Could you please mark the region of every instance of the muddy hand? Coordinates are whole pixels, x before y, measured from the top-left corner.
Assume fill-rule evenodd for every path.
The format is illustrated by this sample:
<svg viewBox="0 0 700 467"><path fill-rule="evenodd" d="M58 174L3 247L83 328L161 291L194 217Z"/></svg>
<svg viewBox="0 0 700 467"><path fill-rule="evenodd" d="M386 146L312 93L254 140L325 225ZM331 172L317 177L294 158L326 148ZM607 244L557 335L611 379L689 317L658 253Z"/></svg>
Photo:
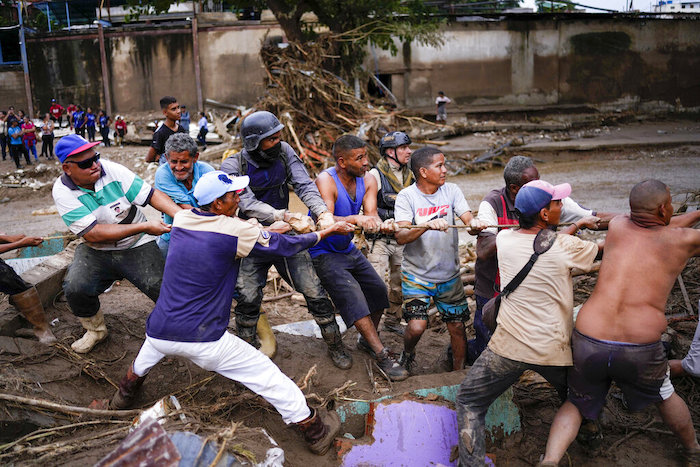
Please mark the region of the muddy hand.
<svg viewBox="0 0 700 467"><path fill-rule="evenodd" d="M44 238L40 237L25 237L21 239L22 246L37 246L41 244Z"/></svg>
<svg viewBox="0 0 700 467"><path fill-rule="evenodd" d="M282 221L275 221L274 223L264 229L265 230L271 232L282 234L289 232L293 228L289 223Z"/></svg>
<svg viewBox="0 0 700 467"><path fill-rule="evenodd" d="M393 218L388 218L390 219L387 219L383 222L382 223L380 227L380 231L385 234L391 234L395 233L399 230L399 226L398 225Z"/></svg>
<svg viewBox="0 0 700 467"><path fill-rule="evenodd" d="M376 233L380 230L381 222L379 217L361 215L357 217L357 226L363 229L367 233Z"/></svg>
<svg viewBox="0 0 700 467"><path fill-rule="evenodd" d="M448 229L448 224L446 220L442 218L438 218L430 221L425 224L430 230L447 231Z"/></svg>
<svg viewBox="0 0 700 467"><path fill-rule="evenodd" d="M340 235L352 233L356 230L356 226L350 223L343 221L339 221L330 226L330 227L320 231L316 231L321 235L321 238L325 238L331 235Z"/></svg>
<svg viewBox="0 0 700 467"><path fill-rule="evenodd" d="M601 219L596 216L587 216L575 222L579 229L584 228L588 228L593 230L597 229L600 225Z"/></svg>
<svg viewBox="0 0 700 467"><path fill-rule="evenodd" d="M167 233L171 231L171 225L165 223L161 221L148 221L145 226L144 233L155 235L160 235L164 233Z"/></svg>
<svg viewBox="0 0 700 467"><path fill-rule="evenodd" d="M288 222L294 230L298 233L308 233L314 231L316 227L313 221L310 216L297 213L294 213L294 215Z"/></svg>
<svg viewBox="0 0 700 467"><path fill-rule="evenodd" d="M322 213L322 214L318 216L317 225L317 230L323 230L328 228L332 226L335 222L334 215L329 211L327 211Z"/></svg>
<svg viewBox="0 0 700 467"><path fill-rule="evenodd" d="M488 227L488 223L484 221L477 218L475 218L470 221L468 228L468 233L471 235L476 235L480 232Z"/></svg>

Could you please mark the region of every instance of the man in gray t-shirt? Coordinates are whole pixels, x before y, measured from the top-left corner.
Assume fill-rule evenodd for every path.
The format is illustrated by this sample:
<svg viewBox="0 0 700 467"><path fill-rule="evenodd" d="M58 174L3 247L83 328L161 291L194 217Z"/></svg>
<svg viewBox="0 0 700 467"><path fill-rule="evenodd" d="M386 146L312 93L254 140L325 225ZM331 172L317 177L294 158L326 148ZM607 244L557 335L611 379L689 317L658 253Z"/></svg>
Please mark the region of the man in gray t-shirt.
<svg viewBox="0 0 700 467"><path fill-rule="evenodd" d="M446 183L445 157L437 148L425 147L412 154L411 166L417 182L398 193L395 205L395 219L399 226L420 225L425 228L399 229L395 236L398 244L405 244L402 266L403 313L408 325L404 335L404 347L400 363L410 371L415 358L415 347L427 327L429 306L432 299L449 331L453 355L453 370L463 369L467 346L464 323L469 319L466 297L459 274L458 235L455 229L449 230L448 226L454 224L457 217L465 224L470 226L470 233L475 233L484 227L480 221L474 220L464 195L455 184Z"/></svg>

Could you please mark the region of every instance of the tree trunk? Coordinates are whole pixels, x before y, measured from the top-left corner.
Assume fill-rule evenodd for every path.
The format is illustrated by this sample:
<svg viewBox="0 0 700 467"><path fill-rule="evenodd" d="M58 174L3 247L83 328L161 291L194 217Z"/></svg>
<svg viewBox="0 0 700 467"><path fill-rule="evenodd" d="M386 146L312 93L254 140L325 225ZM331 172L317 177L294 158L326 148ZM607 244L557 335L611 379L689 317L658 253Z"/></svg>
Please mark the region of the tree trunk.
<svg viewBox="0 0 700 467"><path fill-rule="evenodd" d="M295 5L290 7L284 0L268 0L267 4L275 16L286 36L287 41L300 43L304 41L301 28L301 17L306 10L306 6L304 2L300 2Z"/></svg>

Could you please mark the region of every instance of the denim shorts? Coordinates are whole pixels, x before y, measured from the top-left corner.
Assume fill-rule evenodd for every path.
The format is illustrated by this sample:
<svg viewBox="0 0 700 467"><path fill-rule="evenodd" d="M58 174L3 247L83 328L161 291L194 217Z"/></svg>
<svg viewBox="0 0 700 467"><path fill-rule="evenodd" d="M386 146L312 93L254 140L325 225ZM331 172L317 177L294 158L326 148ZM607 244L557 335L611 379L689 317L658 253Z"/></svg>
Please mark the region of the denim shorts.
<svg viewBox="0 0 700 467"><path fill-rule="evenodd" d="M368 261L356 247L346 254L338 253L325 253L312 258L314 267L321 282L347 326L352 326L357 320L369 315L380 312L389 307L389 303L386 285Z"/></svg>
<svg viewBox="0 0 700 467"><path fill-rule="evenodd" d="M422 280L412 274L402 271L402 285L404 320L417 319L427 320L431 297L434 302L444 322L466 322L469 318L469 311L460 275L446 282L436 283Z"/></svg>

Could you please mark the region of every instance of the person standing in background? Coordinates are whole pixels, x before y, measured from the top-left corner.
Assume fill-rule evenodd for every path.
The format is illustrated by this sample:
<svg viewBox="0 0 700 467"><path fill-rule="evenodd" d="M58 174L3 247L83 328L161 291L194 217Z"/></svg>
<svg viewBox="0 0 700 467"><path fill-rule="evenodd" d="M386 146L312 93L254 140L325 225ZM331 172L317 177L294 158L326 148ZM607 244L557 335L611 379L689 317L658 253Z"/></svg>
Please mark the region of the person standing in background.
<svg viewBox="0 0 700 467"><path fill-rule="evenodd" d="M446 96L443 91L439 91L438 96L435 101L437 114L436 117L436 122L440 122L447 123L447 117L446 106L452 102L450 98Z"/></svg>
<svg viewBox="0 0 700 467"><path fill-rule="evenodd" d="M206 135L208 132L208 121L206 116L204 112L200 112L200 118L198 122L199 132L197 137L197 141L203 145L203 150L206 150L207 147L206 142Z"/></svg>
<svg viewBox="0 0 700 467"><path fill-rule="evenodd" d="M98 114L98 123L100 128L100 132L105 148L110 146L109 134L109 130L111 119L108 115L106 115L105 111L101 109Z"/></svg>
<svg viewBox="0 0 700 467"><path fill-rule="evenodd" d="M127 124L121 115L117 115L115 123L115 144L119 145L119 147L123 147L123 141L124 137L127 133Z"/></svg>
<svg viewBox="0 0 700 467"><path fill-rule="evenodd" d="M51 100L51 105L49 111L50 117L53 122L57 123L60 129L62 121L62 116L64 112L64 108L59 104L57 103L55 98Z"/></svg>
<svg viewBox="0 0 700 467"><path fill-rule="evenodd" d="M96 116L93 112L92 108L88 106L87 111L85 116L87 133L88 133L88 139L91 143L95 141L96 123Z"/></svg>
<svg viewBox="0 0 700 467"><path fill-rule="evenodd" d="M22 139L26 149L28 153L31 152L34 156L34 160L37 161L38 159L36 148L36 140L37 142L36 131L37 131L36 127L28 116L24 116L24 122L21 126L22 130Z"/></svg>
<svg viewBox="0 0 700 467"><path fill-rule="evenodd" d="M49 113L46 113L41 128L42 143L41 156L51 160L54 156L53 150L54 136L54 123L51 119Z"/></svg>
<svg viewBox="0 0 700 467"><path fill-rule="evenodd" d="M85 127L86 129L85 122L85 113L80 105L77 105L72 117L73 125L76 134L78 134L82 137L85 138Z"/></svg>
<svg viewBox="0 0 700 467"><path fill-rule="evenodd" d="M181 114L179 122L180 126L182 127L187 134L189 134L189 130L191 121L190 114L185 105L181 105Z"/></svg>
<svg viewBox="0 0 700 467"><path fill-rule="evenodd" d="M69 125L70 129L73 130L74 128L73 115L76 110L77 110L77 106L75 104L71 103L70 103L66 109L67 118Z"/></svg>

